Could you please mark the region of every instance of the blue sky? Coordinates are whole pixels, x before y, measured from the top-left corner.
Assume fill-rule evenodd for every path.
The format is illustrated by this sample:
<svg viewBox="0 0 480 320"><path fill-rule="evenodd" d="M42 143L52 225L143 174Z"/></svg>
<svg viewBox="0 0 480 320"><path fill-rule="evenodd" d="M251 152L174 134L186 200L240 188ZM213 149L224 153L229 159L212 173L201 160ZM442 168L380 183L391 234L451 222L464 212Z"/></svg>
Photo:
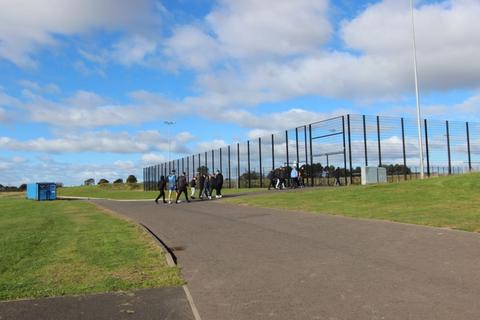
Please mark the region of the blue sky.
<svg viewBox="0 0 480 320"><path fill-rule="evenodd" d="M203 0L153 1L78 0L0 1L0 184L9 185L45 180L62 182L68 185L78 185L88 178L125 179L128 174L141 175L142 167L164 161L168 156L168 135L164 120L175 120L172 130L172 157L217 147L339 114L354 113L413 116L415 108L409 6L409 0L355 1L299 0L295 1ZM422 109L424 117L478 121L480 98L480 2L476 0L416 1L415 10Z"/></svg>

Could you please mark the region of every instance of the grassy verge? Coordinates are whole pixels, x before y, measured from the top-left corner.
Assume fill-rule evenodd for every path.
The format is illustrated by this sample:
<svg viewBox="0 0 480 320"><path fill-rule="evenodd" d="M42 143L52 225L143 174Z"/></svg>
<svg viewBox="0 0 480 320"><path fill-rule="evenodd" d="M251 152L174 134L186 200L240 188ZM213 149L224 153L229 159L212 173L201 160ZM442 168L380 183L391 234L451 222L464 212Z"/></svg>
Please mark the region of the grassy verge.
<svg viewBox="0 0 480 320"><path fill-rule="evenodd" d="M141 288L172 286L182 284L178 268L167 267L162 250L158 246L143 230L131 223L107 214L92 204L78 201L65 201L43 202L29 201L18 195L0 196L0 300L21 298L40 297L126 290Z"/></svg>
<svg viewBox="0 0 480 320"><path fill-rule="evenodd" d="M70 187L58 188L58 196L65 196L87 197L94 198L104 198L122 200L132 200L155 199L158 194L158 191L144 191L141 189L131 189L128 185L120 184L116 185L108 184L110 185ZM261 189L223 189L222 194L226 195L239 193L252 192L257 191ZM198 195L198 187L197 189L197 197Z"/></svg>
<svg viewBox="0 0 480 320"><path fill-rule="evenodd" d="M336 188L324 188L308 189L297 192L274 192L253 197L244 196L225 200L229 202L244 205L333 214L362 218L389 220L400 222L480 232L480 173L469 174L413 181L391 184L366 186L355 186Z"/></svg>

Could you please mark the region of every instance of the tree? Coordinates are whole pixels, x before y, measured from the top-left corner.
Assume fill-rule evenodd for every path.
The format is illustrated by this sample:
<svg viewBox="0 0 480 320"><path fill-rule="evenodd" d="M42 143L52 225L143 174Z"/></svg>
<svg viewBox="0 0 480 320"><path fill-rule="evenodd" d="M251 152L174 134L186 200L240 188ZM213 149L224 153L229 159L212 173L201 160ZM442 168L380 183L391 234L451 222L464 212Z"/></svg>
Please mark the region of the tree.
<svg viewBox="0 0 480 320"><path fill-rule="evenodd" d="M92 178L90 178L86 180L85 179L84 184L86 186L90 186L95 185L95 180Z"/></svg>
<svg viewBox="0 0 480 320"><path fill-rule="evenodd" d="M122 184L123 183L123 179L119 178L120 179L117 179L112 183L117 184Z"/></svg>
<svg viewBox="0 0 480 320"><path fill-rule="evenodd" d="M27 185L25 184L21 184L19 188L20 191L25 191L27 189Z"/></svg>
<svg viewBox="0 0 480 320"><path fill-rule="evenodd" d="M133 175L129 175L126 180L127 183L132 184L137 183L137 178Z"/></svg>
<svg viewBox="0 0 480 320"><path fill-rule="evenodd" d="M109 181L106 179L103 178L99 180L98 185L107 184L109 184Z"/></svg>

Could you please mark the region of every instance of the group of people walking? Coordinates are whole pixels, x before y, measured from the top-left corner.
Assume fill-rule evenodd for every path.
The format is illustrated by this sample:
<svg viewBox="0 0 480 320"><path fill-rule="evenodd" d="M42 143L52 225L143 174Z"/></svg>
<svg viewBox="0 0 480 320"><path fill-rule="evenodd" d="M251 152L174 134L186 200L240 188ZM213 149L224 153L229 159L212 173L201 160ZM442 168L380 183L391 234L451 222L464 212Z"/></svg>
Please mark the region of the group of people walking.
<svg viewBox="0 0 480 320"><path fill-rule="evenodd" d="M305 169L302 165L298 170L294 165L289 172L288 167L281 167L270 171L267 176L270 182L268 189L269 190L272 188L281 190L286 188L287 181L290 181L290 188L299 188L304 187L304 173Z"/></svg>
<svg viewBox="0 0 480 320"><path fill-rule="evenodd" d="M203 173L199 173L188 183L186 174L184 171L180 176L177 177L174 169L166 178L162 175L158 183L158 188L160 192L155 201L158 205L159 198L163 198L163 203L172 203L172 194L175 199L175 203L180 203L180 195L184 194L187 202L190 202L188 192L188 188L190 185L190 199L196 199L196 190L199 189L199 199L203 200L206 199L212 199L213 193L215 190L215 196L217 199L222 197L221 191L222 191L224 179L222 174L218 169L214 174ZM168 196L165 200L166 195L165 190L168 190Z"/></svg>

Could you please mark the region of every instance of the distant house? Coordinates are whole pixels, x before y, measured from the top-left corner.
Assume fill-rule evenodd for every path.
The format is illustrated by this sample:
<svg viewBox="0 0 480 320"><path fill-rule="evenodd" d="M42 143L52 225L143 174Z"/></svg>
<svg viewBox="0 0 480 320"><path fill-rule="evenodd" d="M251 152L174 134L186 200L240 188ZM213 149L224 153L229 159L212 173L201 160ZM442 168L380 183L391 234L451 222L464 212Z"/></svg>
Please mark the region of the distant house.
<svg viewBox="0 0 480 320"><path fill-rule="evenodd" d="M92 178L85 180L84 183L85 186L90 186L95 185L95 180Z"/></svg>
<svg viewBox="0 0 480 320"><path fill-rule="evenodd" d="M0 183L0 192L2 192L6 190L6 188L2 185Z"/></svg>

